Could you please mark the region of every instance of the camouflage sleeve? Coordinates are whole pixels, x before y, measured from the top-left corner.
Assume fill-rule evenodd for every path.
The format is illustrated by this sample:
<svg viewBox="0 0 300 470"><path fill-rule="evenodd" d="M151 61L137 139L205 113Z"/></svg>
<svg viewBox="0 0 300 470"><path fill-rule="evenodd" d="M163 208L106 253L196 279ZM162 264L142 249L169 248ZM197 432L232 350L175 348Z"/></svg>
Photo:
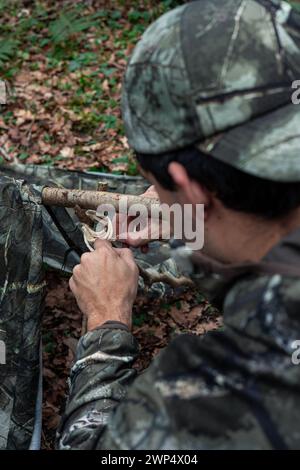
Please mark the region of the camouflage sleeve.
<svg viewBox="0 0 300 470"><path fill-rule="evenodd" d="M85 347L87 355L82 354L73 368L71 377L72 389L61 427L59 449L132 450L136 449L175 450L192 450L260 448L269 449L270 445L248 403L240 397L244 386L235 367L228 367L224 359L230 352L215 340L223 334L209 334L202 340L191 335L181 335L162 351L145 372L135 379L127 391L127 387L135 375L129 367L133 356L132 344L133 338L128 332L117 330L99 330L85 336L81 342L80 349ZM216 358L220 352L223 360L218 366Z"/></svg>
<svg viewBox="0 0 300 470"><path fill-rule="evenodd" d="M138 343L124 324L117 322L107 322L104 326L88 333L80 339L77 349L76 361L71 371L70 378L70 392L65 412L60 425L57 436L58 438L57 445L59 449L94 449L106 428L110 413L126 395L127 388L132 382L136 375L136 371L131 366L138 353Z"/></svg>
<svg viewBox="0 0 300 470"><path fill-rule="evenodd" d="M227 297L224 309L224 326L219 331L212 331L202 336L183 334L175 338L152 362L146 371L137 378L132 363L137 352L137 345L133 336L119 325L107 325L114 329L99 329L89 333L81 339L78 351L78 359L72 370L70 396L60 430L59 449L107 449L111 450L144 449L164 450L275 449L299 448L299 422L300 418L299 383L299 368L292 364L288 341L298 329L295 322L288 328L284 322L286 317L285 306L290 305L297 311L297 304L293 304L295 292L299 292L299 280L282 285L280 275L240 280ZM258 296L261 300L258 306L256 300Z"/></svg>
<svg viewBox="0 0 300 470"><path fill-rule="evenodd" d="M249 361L245 354L241 359L238 351L235 351L230 336L221 331L208 333L202 338L191 335L181 335L171 342L152 362L148 369L134 380L122 402L113 410L104 432L100 436L95 448L101 450L174 450L281 449L288 448L285 440L293 435L294 443L290 448L295 448L295 442L299 443L296 427L292 425L293 414L289 410L296 410L298 400L296 392L292 393L288 386L283 392L281 380L271 368L275 367L264 358ZM270 384L270 376L274 380ZM282 368L279 376L283 374Z"/></svg>

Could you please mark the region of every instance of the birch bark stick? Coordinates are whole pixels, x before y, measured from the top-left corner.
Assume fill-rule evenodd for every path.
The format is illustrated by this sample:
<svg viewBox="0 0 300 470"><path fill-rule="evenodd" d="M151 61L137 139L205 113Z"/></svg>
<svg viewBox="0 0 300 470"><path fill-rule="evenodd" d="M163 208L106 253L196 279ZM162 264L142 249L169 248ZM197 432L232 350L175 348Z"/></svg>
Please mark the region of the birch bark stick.
<svg viewBox="0 0 300 470"><path fill-rule="evenodd" d="M42 192L42 201L44 205L51 205L67 207L73 207L78 206L84 209L94 209L96 210L99 205L109 204L113 206L118 213L122 207L129 209L133 204L142 204L147 210L150 215L153 210L155 211L159 209L159 201L154 198L150 198L142 196L126 195L115 193L100 191L78 190L68 190L66 189L45 187Z"/></svg>

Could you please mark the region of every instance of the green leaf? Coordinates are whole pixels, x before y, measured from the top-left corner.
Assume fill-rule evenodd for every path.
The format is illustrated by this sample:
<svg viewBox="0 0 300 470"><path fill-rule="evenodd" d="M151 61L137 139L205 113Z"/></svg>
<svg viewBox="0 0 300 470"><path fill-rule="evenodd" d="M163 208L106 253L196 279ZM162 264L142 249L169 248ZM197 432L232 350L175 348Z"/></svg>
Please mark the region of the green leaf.
<svg viewBox="0 0 300 470"><path fill-rule="evenodd" d="M2 66L7 62L14 57L17 51L18 42L16 40L12 39L8 39L0 41L0 66Z"/></svg>
<svg viewBox="0 0 300 470"><path fill-rule="evenodd" d="M118 157L112 160L113 163L128 163L129 159L128 160L128 156L123 156L125 157Z"/></svg>
<svg viewBox="0 0 300 470"><path fill-rule="evenodd" d="M66 41L73 35L84 31L90 28L96 24L92 17L89 16L81 17L79 12L74 10L75 11L63 12L61 13L58 19L54 20L49 26L49 30L51 38L54 44L59 44Z"/></svg>
<svg viewBox="0 0 300 470"><path fill-rule="evenodd" d="M21 160L26 160L29 156L29 154L24 152L24 153L19 154L18 159Z"/></svg>
<svg viewBox="0 0 300 470"><path fill-rule="evenodd" d="M133 325L139 327L143 325L145 323L146 319L146 315L143 313L139 314L141 315L134 315L133 318Z"/></svg>

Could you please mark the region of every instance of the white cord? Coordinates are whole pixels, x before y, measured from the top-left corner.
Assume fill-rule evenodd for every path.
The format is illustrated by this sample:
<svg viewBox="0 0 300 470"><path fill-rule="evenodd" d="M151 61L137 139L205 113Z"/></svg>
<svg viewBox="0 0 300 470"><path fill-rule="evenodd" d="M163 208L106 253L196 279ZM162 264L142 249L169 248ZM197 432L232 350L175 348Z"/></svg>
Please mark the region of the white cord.
<svg viewBox="0 0 300 470"><path fill-rule="evenodd" d="M93 245L97 239L112 241L116 240L114 233L112 221L106 216L101 216L92 210L87 210L86 214L90 219L98 222L97 227L102 226L103 228L98 231L94 231L86 224L82 224L82 230L85 243L87 247L90 251L95 251ZM162 282L166 283L172 286L172 287L189 286L193 285L192 280L183 276L175 277L168 272L160 273L153 269L145 269L137 263L140 274L149 285L153 283Z"/></svg>
<svg viewBox="0 0 300 470"><path fill-rule="evenodd" d="M113 226L112 222L109 217L105 216L101 216L92 210L87 210L86 215L92 220L98 222L96 228L102 227L100 230L94 230L90 228L87 224L82 224L82 230L85 244L90 251L94 251L94 247L92 246L95 242L98 239L111 241L115 241Z"/></svg>

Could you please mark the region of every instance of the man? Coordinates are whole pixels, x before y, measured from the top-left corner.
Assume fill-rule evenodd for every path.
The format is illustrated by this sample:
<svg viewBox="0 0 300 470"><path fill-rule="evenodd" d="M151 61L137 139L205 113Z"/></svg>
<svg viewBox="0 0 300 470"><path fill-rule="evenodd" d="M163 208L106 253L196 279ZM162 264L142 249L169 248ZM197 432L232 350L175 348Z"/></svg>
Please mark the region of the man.
<svg viewBox="0 0 300 470"><path fill-rule="evenodd" d="M192 278L223 307L224 329L201 336L182 335L170 344L141 376L137 377L132 365L138 353L138 345L130 332L132 307L136 294L138 273L130 251L114 249L109 243L97 241L95 253L83 255L80 265L75 267L70 286L88 322L88 332L79 342L76 362L72 369L70 395L58 435L59 449L275 449L300 448L300 368L292 360L300 333L299 307L300 303L300 108L291 102L292 82L300 77L300 17L287 3L271 0L200 0L182 6L163 16L149 28L136 48L129 64L124 83L123 114L129 143L136 152L143 173L155 187L162 202L186 204L204 204L205 244L202 254L190 253L193 264Z"/></svg>

